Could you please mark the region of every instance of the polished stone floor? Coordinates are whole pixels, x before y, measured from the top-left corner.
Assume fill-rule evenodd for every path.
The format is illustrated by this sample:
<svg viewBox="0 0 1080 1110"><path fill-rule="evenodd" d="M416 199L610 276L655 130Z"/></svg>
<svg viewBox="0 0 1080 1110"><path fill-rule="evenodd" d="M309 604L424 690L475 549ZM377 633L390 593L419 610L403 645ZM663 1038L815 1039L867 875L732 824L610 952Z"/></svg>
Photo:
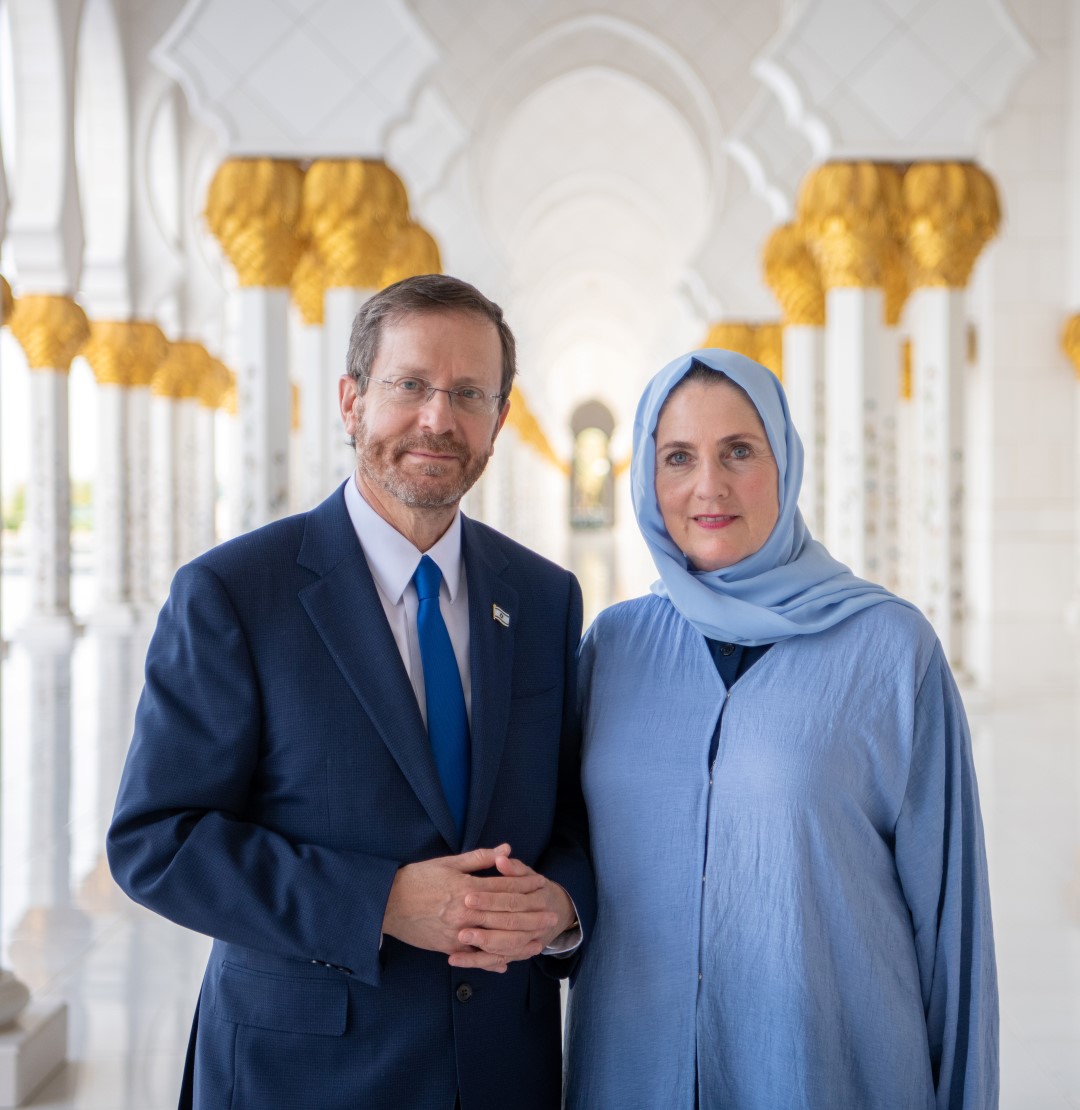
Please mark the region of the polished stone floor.
<svg viewBox="0 0 1080 1110"><path fill-rule="evenodd" d="M0 829L0 964L13 967L39 999L65 999L70 1013L70 1062L28 1104L55 1110L152 1110L174 1106L185 1041L208 943L131 905L112 884L102 858L102 841L129 734L146 633L89 628L69 647L31 647L15 640L3 665L2 802ZM968 697L990 856L1002 1002L1002 1106L1011 1110L1080 1110L1080 657L1073 682L1061 687L974 692ZM3 581L4 628L16 628L26 583L11 575Z"/></svg>

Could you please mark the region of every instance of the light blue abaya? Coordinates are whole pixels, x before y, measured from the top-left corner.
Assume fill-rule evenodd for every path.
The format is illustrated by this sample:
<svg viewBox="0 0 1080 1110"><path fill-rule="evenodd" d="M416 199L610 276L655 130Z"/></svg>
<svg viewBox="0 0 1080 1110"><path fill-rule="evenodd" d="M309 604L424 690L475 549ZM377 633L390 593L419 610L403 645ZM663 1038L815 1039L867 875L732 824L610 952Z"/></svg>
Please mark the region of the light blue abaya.
<svg viewBox="0 0 1080 1110"><path fill-rule="evenodd" d="M567 1036L567 1104L570 1110L695 1110L802 1110L890 1110L997 1106L997 996L985 857L969 734L958 693L934 633L916 609L853 577L806 535L785 545L786 621L808 626L775 638L774 646L726 691L701 632L675 604L688 593L668 575L681 572L698 584L708 577L664 565L658 593L610 608L597 619L582 643L583 775L599 894L598 917L571 994ZM760 368L721 351L694 355L740 382L762 413ZM642 418L636 450L649 449L659 405L690 364L686 359ZM780 460L774 422L765 421L780 467L780 529L792 494L784 481L798 442ZM744 629L725 626L725 640L762 642ZM813 543L813 567L792 567ZM716 764L707 767L710 742L719 729ZM806 529L792 509L789 527Z"/></svg>

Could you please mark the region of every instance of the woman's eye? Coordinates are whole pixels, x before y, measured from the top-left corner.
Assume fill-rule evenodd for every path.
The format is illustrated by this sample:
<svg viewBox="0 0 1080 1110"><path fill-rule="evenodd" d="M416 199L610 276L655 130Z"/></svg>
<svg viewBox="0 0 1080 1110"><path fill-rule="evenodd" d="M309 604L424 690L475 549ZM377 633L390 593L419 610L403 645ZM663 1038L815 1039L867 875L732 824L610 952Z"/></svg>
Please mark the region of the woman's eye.
<svg viewBox="0 0 1080 1110"><path fill-rule="evenodd" d="M680 466L685 464L689 459L688 453L677 451L668 455L667 460L668 465Z"/></svg>
<svg viewBox="0 0 1080 1110"><path fill-rule="evenodd" d="M737 460L745 460L751 457L751 450L749 446L745 444L736 444L731 449L731 457Z"/></svg>

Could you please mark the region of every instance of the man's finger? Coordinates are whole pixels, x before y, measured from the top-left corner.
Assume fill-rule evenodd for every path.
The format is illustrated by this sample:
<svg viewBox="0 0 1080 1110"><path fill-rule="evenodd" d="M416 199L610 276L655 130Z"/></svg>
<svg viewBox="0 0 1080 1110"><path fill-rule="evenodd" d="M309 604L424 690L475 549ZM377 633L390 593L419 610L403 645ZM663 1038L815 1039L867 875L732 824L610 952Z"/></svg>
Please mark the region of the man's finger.
<svg viewBox="0 0 1080 1110"><path fill-rule="evenodd" d="M491 869L497 866L497 861L509 855L511 849L509 844L504 843L494 848L478 848L469 852L447 858L445 862L464 873Z"/></svg>
<svg viewBox="0 0 1080 1110"><path fill-rule="evenodd" d="M459 942L465 945L484 947L482 934L477 930L523 933L537 938L557 925L558 915L549 910L535 910L537 911L510 913L490 912L477 914L475 922L457 934Z"/></svg>
<svg viewBox="0 0 1080 1110"><path fill-rule="evenodd" d="M470 900L478 895L497 894L513 894L525 897L541 892L546 884L545 879L537 874L521 878L483 877L472 880L472 888L465 897L465 904L471 907L475 904Z"/></svg>
<svg viewBox="0 0 1080 1110"><path fill-rule="evenodd" d="M505 956L480 950L472 951L454 952L449 955L448 961L451 966L462 969L479 969L503 974L507 969L509 962Z"/></svg>
<svg viewBox="0 0 1080 1110"><path fill-rule="evenodd" d="M534 870L519 860L512 858L508 853L497 858L494 865L502 875L517 877L523 877L537 874Z"/></svg>
<svg viewBox="0 0 1080 1110"><path fill-rule="evenodd" d="M473 946L487 954L500 955L509 960L518 960L527 959L540 954L545 946L539 935L510 931L496 930L473 930L465 931L474 937ZM465 935L464 931L459 937Z"/></svg>
<svg viewBox="0 0 1080 1110"><path fill-rule="evenodd" d="M528 891L515 888L507 891L494 890L486 885L483 889L467 894L465 898L465 906L471 910L501 913L533 912L551 909L541 890Z"/></svg>

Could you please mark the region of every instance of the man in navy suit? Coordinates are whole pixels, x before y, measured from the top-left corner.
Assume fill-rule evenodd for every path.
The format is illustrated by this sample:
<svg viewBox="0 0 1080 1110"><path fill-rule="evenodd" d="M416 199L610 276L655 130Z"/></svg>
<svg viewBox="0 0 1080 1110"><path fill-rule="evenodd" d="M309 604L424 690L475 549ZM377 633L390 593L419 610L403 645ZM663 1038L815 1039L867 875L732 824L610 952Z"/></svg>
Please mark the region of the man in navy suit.
<svg viewBox="0 0 1080 1110"><path fill-rule="evenodd" d="M368 301L355 319L340 400L345 429L356 444L356 473L317 508L225 543L178 571L148 652L145 684L107 846L114 877L135 900L214 939L196 1011L180 1105L208 1109L548 1110L559 1105L561 1074L559 976L594 919L595 899L578 771L573 668L583 613L574 576L458 511L461 498L481 474L504 421L515 368L514 340L498 306L456 278L429 275L393 285ZM420 586L424 558L436 564L434 587Z"/></svg>

